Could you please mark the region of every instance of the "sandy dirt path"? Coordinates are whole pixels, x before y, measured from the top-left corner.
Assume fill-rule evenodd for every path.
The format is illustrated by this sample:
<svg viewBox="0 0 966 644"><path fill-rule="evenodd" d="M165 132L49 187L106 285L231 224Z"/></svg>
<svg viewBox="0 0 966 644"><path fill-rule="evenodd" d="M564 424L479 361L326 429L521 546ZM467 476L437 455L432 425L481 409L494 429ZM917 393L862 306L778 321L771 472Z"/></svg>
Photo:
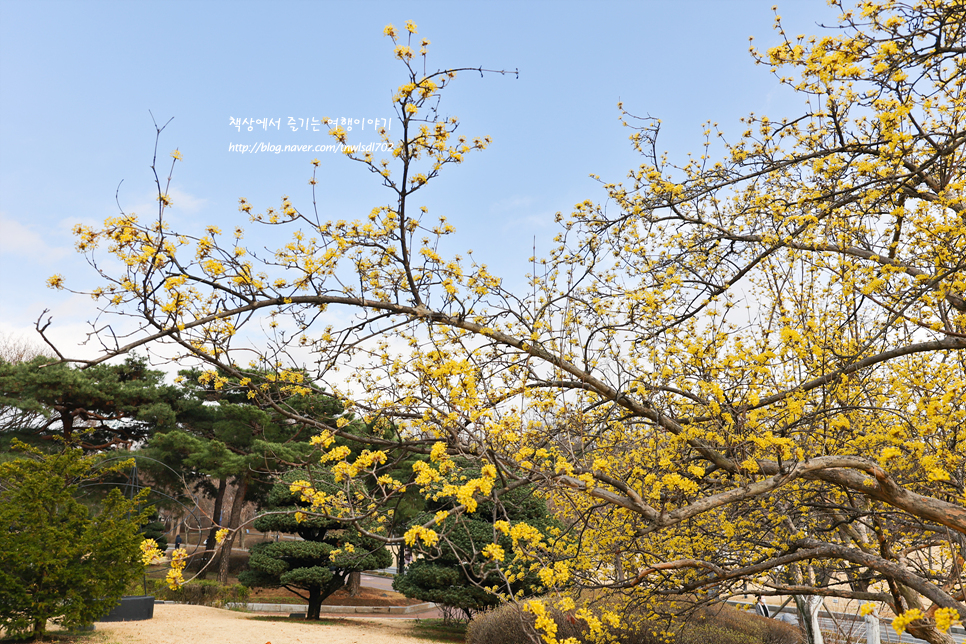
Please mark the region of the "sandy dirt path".
<svg viewBox="0 0 966 644"><path fill-rule="evenodd" d="M393 644L401 642L427 642L406 635L410 620L356 619L353 626L337 625L315 625L261 621L250 619L258 615L200 606L164 604L155 606L154 618L150 620L126 622L100 622L96 624L97 631L109 636L110 642L120 644L363 644Z"/></svg>

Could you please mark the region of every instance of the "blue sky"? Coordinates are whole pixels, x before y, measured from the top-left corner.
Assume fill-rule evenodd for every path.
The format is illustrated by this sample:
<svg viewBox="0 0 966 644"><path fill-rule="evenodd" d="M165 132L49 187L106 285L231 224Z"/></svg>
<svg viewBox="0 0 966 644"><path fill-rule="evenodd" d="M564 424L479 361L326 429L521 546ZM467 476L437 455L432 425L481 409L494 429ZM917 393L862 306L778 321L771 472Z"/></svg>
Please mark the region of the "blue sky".
<svg viewBox="0 0 966 644"><path fill-rule="evenodd" d="M412 19L431 42L427 68L472 67L519 70L519 77L463 73L444 95L441 112L461 118L460 134L492 136L493 146L446 172L419 194L432 215L444 214L458 228L453 249L468 249L512 283L522 280L535 239L538 254L546 254L555 231L553 216L586 199L604 200L603 190L588 174L619 182L639 162L619 121L618 100L632 113L662 118L660 146L678 160L701 147L703 121L714 120L735 140L743 129L737 119L753 111L777 118L800 111L796 99L748 55L748 36L762 49L777 43L771 0L626 2L219 2L0 1L0 334L28 334L43 309L52 310L57 340L69 346L81 340L85 322L97 314L90 299L47 289L44 282L52 273L63 273L70 288L94 287L95 274L75 251L69 229L78 222L94 224L116 214L115 191L125 210L148 214L153 204L153 177L149 169L155 135L149 109L161 124L173 117L160 141L161 168L166 174L171 149L180 148L185 160L174 171L172 227L190 233L210 224L246 227L248 247L257 247L265 229L254 229L237 209L238 197L246 197L258 212L277 204L286 193L301 210L310 207L311 158L320 157L320 207L325 218L355 220L390 198L363 168L334 153L241 154L228 150L232 144L311 145L330 143L324 129L291 131L288 118L392 118L391 95L405 77L382 27ZM834 15L822 1L779 2L779 11L790 33L818 33L817 22L834 23ZM236 130L231 118L279 119L279 127ZM353 143L375 142L378 136L357 126L350 135Z"/></svg>

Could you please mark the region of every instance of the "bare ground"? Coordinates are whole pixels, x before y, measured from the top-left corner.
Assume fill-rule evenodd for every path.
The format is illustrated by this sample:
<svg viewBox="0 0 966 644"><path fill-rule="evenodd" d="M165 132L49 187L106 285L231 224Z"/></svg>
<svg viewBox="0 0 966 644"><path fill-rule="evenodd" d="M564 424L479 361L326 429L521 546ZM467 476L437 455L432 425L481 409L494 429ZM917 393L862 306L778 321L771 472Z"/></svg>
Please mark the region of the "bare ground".
<svg viewBox="0 0 966 644"><path fill-rule="evenodd" d="M362 586L356 596L350 596L346 589L338 590L323 601L323 605L330 606L407 606L424 603L420 600L407 598L403 595L394 591ZM247 601L251 603L278 603L305 604L306 600L295 593L282 588L276 589L262 589L254 590Z"/></svg>
<svg viewBox="0 0 966 644"><path fill-rule="evenodd" d="M410 620L390 619L340 620L339 624L311 624L264 621L251 619L259 615L200 606L164 604L155 606L154 618L150 620L126 622L100 622L95 625L99 634L106 635L109 644L313 644L393 644L401 642L426 642L409 636Z"/></svg>

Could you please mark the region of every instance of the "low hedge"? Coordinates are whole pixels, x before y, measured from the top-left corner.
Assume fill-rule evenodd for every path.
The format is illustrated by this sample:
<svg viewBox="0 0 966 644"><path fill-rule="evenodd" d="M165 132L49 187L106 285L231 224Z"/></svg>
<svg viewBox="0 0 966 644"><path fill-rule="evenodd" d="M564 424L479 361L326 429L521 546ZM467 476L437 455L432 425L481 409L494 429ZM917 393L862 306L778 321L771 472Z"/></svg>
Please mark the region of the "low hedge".
<svg viewBox="0 0 966 644"><path fill-rule="evenodd" d="M247 603L251 593L250 589L240 584L224 585L212 580L196 580L182 586L176 590L171 590L163 580L157 579L149 581L154 585L149 590L158 600L173 601L188 604L220 607L232 603Z"/></svg>
<svg viewBox="0 0 966 644"><path fill-rule="evenodd" d="M507 604L495 609L477 614L469 624L466 633L466 644L519 644L533 641L535 616L524 611L521 604ZM550 609L549 614L557 626L556 636L559 641L573 636L582 642L583 628L581 623L569 617L557 609Z"/></svg>
<svg viewBox="0 0 966 644"><path fill-rule="evenodd" d="M234 575L247 568L249 558L249 554L246 550L242 552L233 552L230 557L229 562L229 574ZM201 549L197 550L189 550L192 554L186 567L186 572L198 573L205 563L205 551ZM210 565L207 569L208 574L218 575L219 563L217 561Z"/></svg>
<svg viewBox="0 0 966 644"><path fill-rule="evenodd" d="M668 628L663 622L627 620L625 625L613 632L617 644L799 644L802 640L802 634L798 627L724 606L719 608L707 609L691 615L682 624ZM476 616L467 629L466 644L515 644L535 641L534 616L523 611L520 605L510 604ZM572 636L582 644L591 644L585 623L555 610L549 613L557 625L557 637L560 641Z"/></svg>

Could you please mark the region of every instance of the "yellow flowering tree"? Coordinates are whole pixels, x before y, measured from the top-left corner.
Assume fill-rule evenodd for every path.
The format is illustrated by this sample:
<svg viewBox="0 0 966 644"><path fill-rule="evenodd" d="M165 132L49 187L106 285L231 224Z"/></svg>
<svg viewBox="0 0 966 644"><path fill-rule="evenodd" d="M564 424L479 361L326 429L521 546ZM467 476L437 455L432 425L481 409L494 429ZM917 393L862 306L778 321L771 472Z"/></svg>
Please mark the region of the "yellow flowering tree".
<svg viewBox="0 0 966 644"><path fill-rule="evenodd" d="M438 98L458 69L425 74L414 50L416 25L384 30L407 74L393 99L401 128L379 133L392 152L385 160L346 147L346 156L374 174L391 198L356 221L329 221L289 199L260 213L243 198L240 209L255 222L292 228L292 240L263 261L247 254L241 226L227 240L215 226L196 236L169 231L163 215L171 202L159 180L158 216L147 222L125 213L97 228L77 227L78 248L92 254L102 245L126 268L100 271L102 282L92 293L105 311L136 316L142 333L112 354L163 341L231 376L251 399L318 429L323 447L347 432L301 414L285 400L325 384L331 392L358 391L354 410L372 423L388 423L390 438L372 438L361 453L332 447L325 455L338 481L373 480L361 497L304 491L314 513L375 524L391 522L392 504L415 485L470 515L480 500L523 485L535 485L570 527L550 542L520 529L517 542L548 589L569 585L602 591L645 608L662 595L696 601L751 581L765 594L834 596L888 604L906 630L933 643L949 641L942 628L966 616L962 571L966 520L966 295L966 98L966 6L962 0L876 1L840 8L841 28L819 37L789 35L775 22L783 44L754 55L803 99L798 118L750 117L736 142L709 125L703 153L676 165L657 150L659 122L623 113L642 161L626 184L602 182L610 208L586 200L560 219L561 231L550 257L538 261L527 294L509 292L484 264L440 250L454 228L418 205L419 190L490 140L456 135L457 119L440 116ZM437 487L456 456L476 460L486 477ZM411 528L405 538L431 546L444 536L441 518ZM390 475L389 451L426 454L405 477ZM295 382L286 367L310 351L317 369L311 378ZM594 631L616 623L616 614L580 612ZM345 326L326 326L318 320L328 309L344 311ZM277 370L271 378L248 364L251 351ZM333 125L331 135L346 144L349 134Z"/></svg>

